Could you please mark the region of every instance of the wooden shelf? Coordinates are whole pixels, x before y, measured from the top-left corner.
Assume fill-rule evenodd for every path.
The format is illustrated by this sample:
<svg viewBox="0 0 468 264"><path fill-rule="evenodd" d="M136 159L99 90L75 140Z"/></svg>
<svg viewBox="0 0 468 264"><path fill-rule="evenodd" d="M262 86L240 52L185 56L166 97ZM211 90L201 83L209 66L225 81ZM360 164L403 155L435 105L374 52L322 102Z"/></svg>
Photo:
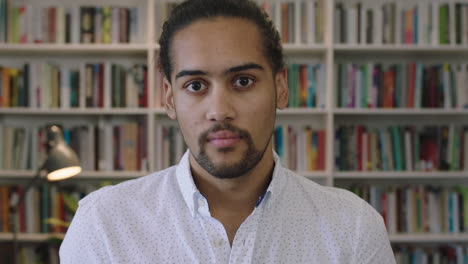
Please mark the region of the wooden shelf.
<svg viewBox="0 0 468 264"><path fill-rule="evenodd" d="M420 171L422 172L414 171L408 172L374 171L355 171L351 172L334 172L334 178L337 179L449 179L468 179L468 171L449 171L445 172L441 171L428 172Z"/></svg>
<svg viewBox="0 0 468 264"><path fill-rule="evenodd" d="M54 238L63 239L65 234L61 233L19 233L17 237L19 242L43 242L48 240L49 239ZM13 233L0 233L0 241L12 241L13 239Z"/></svg>
<svg viewBox="0 0 468 264"><path fill-rule="evenodd" d="M333 110L329 110L321 108L287 108L282 110L278 110L277 113L281 115L308 115L332 113L336 115L391 115L419 115L423 116L428 115L436 115L440 116L449 115L459 116L468 115L468 109L411 109L407 108L401 109L352 109L338 108ZM59 108L49 109L22 107L13 107L9 108L0 108L0 114L17 115L101 115L123 115L148 114L165 115L166 113L164 109L135 108Z"/></svg>
<svg viewBox="0 0 468 264"><path fill-rule="evenodd" d="M326 45L316 44L313 45L309 44L283 44L284 53L287 55L290 54L323 54L327 51L327 47Z"/></svg>
<svg viewBox="0 0 468 264"><path fill-rule="evenodd" d="M445 243L468 242L468 233L451 234L449 233L431 234L415 233L405 234L400 233L396 234L389 234L389 238L392 243ZM51 238L56 238L63 239L65 234L59 233L18 233L18 241L23 242L42 242L47 240ZM0 233L0 241L13 241L13 233Z"/></svg>
<svg viewBox="0 0 468 264"><path fill-rule="evenodd" d="M90 179L88 180L97 179L99 180L104 179L131 179L141 177L149 174L149 172L131 171L84 171L76 176L69 180L85 180ZM35 176L35 172L31 170L0 170L0 179L21 179L26 180Z"/></svg>
<svg viewBox="0 0 468 264"><path fill-rule="evenodd" d="M147 108L65 108L67 109L61 108L52 109L30 108L20 107L16 108L12 107L13 108L0 108L0 114L17 115L141 115L151 113L151 111Z"/></svg>
<svg viewBox="0 0 468 264"><path fill-rule="evenodd" d="M156 109L154 109L152 110L154 114L159 115L166 115L166 111L164 109L158 108Z"/></svg>
<svg viewBox="0 0 468 264"><path fill-rule="evenodd" d="M45 53L50 54L50 52L64 54L112 54L146 54L151 47L150 45L146 44L49 44L45 43L43 44L0 44L0 54L9 54L16 53L20 54L31 53Z"/></svg>
<svg viewBox="0 0 468 264"><path fill-rule="evenodd" d="M70 180L103 179L129 179L141 177L146 176L152 172L126 171L84 171ZM29 179L33 177L35 172L31 170L0 170L0 179ZM323 171L298 171L297 174L302 175L310 179L323 179L327 178L327 173Z"/></svg>
<svg viewBox="0 0 468 264"><path fill-rule="evenodd" d="M70 53L121 53L125 54L132 53L145 53L152 49L159 50L159 44L155 43L103 44L88 44L66 43L62 44L48 43L39 43L37 44L29 43L23 44L0 44L0 53L24 52L33 53L49 52ZM336 44L329 46L322 44L292 44L288 43L283 45L284 52L287 54L302 53L314 53L318 54L323 53L330 47L337 52L354 52L358 51L367 52L379 51L394 52L440 52L463 53L468 53L468 46L454 45L438 46L424 45L426 46L395 44L379 45L370 44L372 45L340 44Z"/></svg>
<svg viewBox="0 0 468 264"><path fill-rule="evenodd" d="M277 114L280 115L309 115L322 114L326 114L328 111L326 109L318 108L288 108L281 110L277 110Z"/></svg>
<svg viewBox="0 0 468 264"><path fill-rule="evenodd" d="M464 242L468 242L468 233L464 233L454 234L446 233L434 234L413 233L409 234L389 234L389 238L392 243L443 243Z"/></svg>
<svg viewBox="0 0 468 264"><path fill-rule="evenodd" d="M387 109L379 108L381 109L375 108L337 108L333 110L333 114L342 115L468 115L468 109L459 109L461 108L453 109L436 109L422 108L418 109L406 108L395 108Z"/></svg>
<svg viewBox="0 0 468 264"><path fill-rule="evenodd" d="M334 179L468 179L468 171L449 171L445 172L441 171L433 172L412 172L370 171L354 171L350 172L333 172ZM141 177L149 174L152 172L126 171L84 171L72 179L129 179ZM0 170L0 179L28 179L34 176L34 171L30 170ZM296 173L311 179L323 179L328 177L329 173L322 171L297 171Z"/></svg>
<svg viewBox="0 0 468 264"><path fill-rule="evenodd" d="M422 45L400 44L386 44L382 45L368 44L334 44L333 49L337 52L384 52L382 51L396 53L402 52L423 53L433 52L442 53L468 53L468 46L454 45L442 45L438 46L430 45Z"/></svg>

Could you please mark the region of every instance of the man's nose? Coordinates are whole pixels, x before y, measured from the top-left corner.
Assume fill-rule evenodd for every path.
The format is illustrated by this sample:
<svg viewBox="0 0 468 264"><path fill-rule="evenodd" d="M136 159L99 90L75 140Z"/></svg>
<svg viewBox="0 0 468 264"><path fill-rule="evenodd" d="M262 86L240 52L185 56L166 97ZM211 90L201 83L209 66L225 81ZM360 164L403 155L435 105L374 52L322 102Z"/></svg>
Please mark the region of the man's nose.
<svg viewBox="0 0 468 264"><path fill-rule="evenodd" d="M236 116L236 113L234 105L234 96L227 85L218 84L213 87L211 92L208 98L208 109L206 114L206 118L211 121L221 122L233 120Z"/></svg>

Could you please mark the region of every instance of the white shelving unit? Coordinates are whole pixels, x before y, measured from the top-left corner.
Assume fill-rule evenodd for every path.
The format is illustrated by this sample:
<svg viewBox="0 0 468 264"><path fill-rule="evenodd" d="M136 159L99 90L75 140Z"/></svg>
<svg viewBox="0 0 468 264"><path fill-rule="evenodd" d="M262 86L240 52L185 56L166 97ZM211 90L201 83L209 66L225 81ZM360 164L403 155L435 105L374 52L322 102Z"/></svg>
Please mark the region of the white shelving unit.
<svg viewBox="0 0 468 264"><path fill-rule="evenodd" d="M468 109L357 109L335 108L335 62L343 57L353 59L362 56L377 56L383 60L395 57L404 59L409 53L412 57L437 55L436 58L445 57L451 59L468 56L468 47L454 46L378 45L359 45L333 44L333 13L335 4L333 0L325 0L325 21L324 44L314 45L306 45L284 44L284 51L287 59L303 58L319 60L323 62L326 68L326 107L322 109L289 109L278 111L278 118L284 122L290 119L299 120L303 122L320 122L326 132L326 170L318 172L297 172L307 177L328 186L335 186L340 181L369 181L392 180L392 182L403 182L407 179L429 182L434 179L447 179L468 180L468 171L450 172L343 172L335 171L334 164L335 130L342 119L358 122L363 120L369 123L377 119L381 122L391 123L396 120L425 117L436 117L442 119L468 120ZM155 40L155 30L150 26L155 25L156 17L155 7L159 0L145 0L147 8L146 21L147 26L145 43L133 44L0 44L0 57L7 55L26 59L31 55L47 59L51 53L57 59L65 58L71 59L81 56L123 57L132 60L136 58L145 59L148 67L149 107L144 109L107 108L47 109L13 108L0 108L0 121L11 118L19 120L42 119L50 123L56 117L83 118L95 118L102 116L129 118L136 116L147 121L147 136L149 171L137 172L115 171L85 171L75 179L126 179L140 177L157 170L155 146L160 143L155 140L155 127L159 119L164 119L165 111L154 106L157 86L156 60L159 47ZM441 243L458 242L468 242L468 234L393 234L389 236L392 242L401 243L437 242ZM0 181L13 183L17 180L26 180L34 175L34 171L14 171L0 170ZM20 241L42 241L49 238L49 234L19 234ZM8 233L0 233L0 241L11 241L12 235ZM95 5L102 1L87 2L83 3ZM112 4L113 0L102 0L103 3Z"/></svg>
<svg viewBox="0 0 468 264"><path fill-rule="evenodd" d="M20 233L19 233L17 238L19 242L42 242L49 239L54 238L62 239L64 238L64 234L58 233L40 234ZM0 242L10 241L13 240L13 234L11 233L0 233Z"/></svg>
<svg viewBox="0 0 468 264"><path fill-rule="evenodd" d="M468 47L463 46L459 45L446 45L442 46L426 45L398 44L382 44L384 45L368 44L359 45L351 44L334 44L334 50L338 52L376 52L374 51L383 52L393 53L406 52L410 52L414 54L421 53L431 52L452 53L468 53Z"/></svg>
<svg viewBox="0 0 468 264"><path fill-rule="evenodd" d="M390 242L395 243L443 243L464 242L468 241L468 234L421 234L415 233L413 234L389 234ZM18 242L42 242L51 238L56 238L63 239L64 235L60 233L40 234L18 233ZM13 233L0 233L0 242L7 242L13 239Z"/></svg>
<svg viewBox="0 0 468 264"><path fill-rule="evenodd" d="M394 243L417 243L421 244L430 243L459 243L457 242L466 243L468 240L468 234L423 234L414 233L410 234L390 234L389 237L390 241Z"/></svg>
<svg viewBox="0 0 468 264"><path fill-rule="evenodd" d="M154 45L148 44L49 44L43 43L45 44L2 44L0 48L0 54L15 53L47 53L54 52L52 53L73 54L126 54L124 55L133 54L146 54L149 50L154 49Z"/></svg>
<svg viewBox="0 0 468 264"><path fill-rule="evenodd" d="M422 234L414 233L412 234L390 234L389 238L392 243L420 243L424 244L429 243L443 243L464 242L468 241L468 234ZM64 235L60 233L40 234L18 233L18 242L42 242L52 238L56 238L63 239ZM0 242L7 242L13 239L13 233L0 233Z"/></svg>
<svg viewBox="0 0 468 264"><path fill-rule="evenodd" d="M373 180L388 179L402 180L413 179L421 179L425 180L434 179L468 179L468 172L453 172L451 171L445 172L390 172L386 171L382 172L334 172L334 179L375 179Z"/></svg>
<svg viewBox="0 0 468 264"><path fill-rule="evenodd" d="M41 109L19 108L0 108L0 114L9 115L138 115L151 114L147 109L135 108L136 109L122 108L114 108L110 109L96 108L60 109Z"/></svg>
<svg viewBox="0 0 468 264"><path fill-rule="evenodd" d="M468 115L468 109L413 109L409 108L387 109L346 109L340 108L333 111L335 115L363 115L361 116L370 115L382 115L386 116L390 115L394 116L401 115L407 116L411 115L416 116L451 116L464 115Z"/></svg>
<svg viewBox="0 0 468 264"><path fill-rule="evenodd" d="M149 172L141 171L83 171L77 176L70 180L91 179L129 179L141 177L149 174ZM35 176L35 172L30 170L2 170L0 173L0 178L5 178L12 181L12 178L26 180Z"/></svg>

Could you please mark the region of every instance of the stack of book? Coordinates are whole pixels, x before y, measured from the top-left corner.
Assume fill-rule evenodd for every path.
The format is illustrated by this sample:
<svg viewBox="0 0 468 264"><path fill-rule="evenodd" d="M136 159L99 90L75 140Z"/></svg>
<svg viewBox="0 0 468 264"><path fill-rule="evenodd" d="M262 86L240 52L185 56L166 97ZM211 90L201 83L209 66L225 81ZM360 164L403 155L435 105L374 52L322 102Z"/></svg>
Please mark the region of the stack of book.
<svg viewBox="0 0 468 264"><path fill-rule="evenodd" d="M157 42L162 30L162 27L164 23L168 18L172 11L182 0L172 0L168 1L156 1L155 4L156 5L155 12L156 25L160 26L154 27L155 31L155 37L156 37L155 41Z"/></svg>
<svg viewBox="0 0 468 264"><path fill-rule="evenodd" d="M388 1L382 3L381 1L365 1L361 2L349 1L341 1L336 3L335 9L334 36L336 43L357 44L401 44L424 45L443 45L447 44L456 45L468 45L468 3L461 1Z"/></svg>
<svg viewBox="0 0 468 264"><path fill-rule="evenodd" d="M111 64L111 94L112 100L111 107L128 107L132 108L143 107L148 107L148 77L147 66L142 64L136 64L129 68L118 64ZM105 69L102 69L100 65L97 75L95 70L90 70L89 73L93 72L94 78L88 82L90 85L85 85L88 89L91 84L94 86L94 91L96 91L96 75L101 82L102 78L102 74ZM87 96L87 99L96 95L96 92L92 93L90 88L90 92ZM101 94L102 86L100 84L98 94ZM100 102L103 100L100 96ZM97 69L94 66L93 69Z"/></svg>
<svg viewBox="0 0 468 264"><path fill-rule="evenodd" d="M274 135L274 148L284 166L292 170L301 171L321 171L325 170L325 147L326 139L324 130L314 130L310 127L304 126L283 125L275 128Z"/></svg>
<svg viewBox="0 0 468 264"><path fill-rule="evenodd" d="M148 77L147 66L143 64L136 64L129 66L111 62L99 63L82 63L78 66L71 66L71 63L64 62L46 63L30 62L19 68L0 67L0 107L66 108L75 107L122 107L135 108L148 106Z"/></svg>
<svg viewBox="0 0 468 264"><path fill-rule="evenodd" d="M146 132L143 122L130 121L115 123L100 120L97 126L93 124L89 124L74 126L66 126L63 128L65 140L79 156L83 170L92 171L98 170L103 171L123 170L130 171L145 171L148 169L146 136ZM29 169L34 170L38 168L45 158L46 154L45 144L46 142L46 127L17 127L0 124L0 148L3 153L11 153L11 155L3 155L0 159L0 169L20 169L24 170Z"/></svg>
<svg viewBox="0 0 468 264"><path fill-rule="evenodd" d="M420 128L413 126L392 126L385 128L370 128L362 125L350 126L340 126L336 132L335 165L337 170L346 171L440 171L453 171L468 170L468 126L460 126L452 124L443 126L428 126Z"/></svg>
<svg viewBox="0 0 468 264"><path fill-rule="evenodd" d="M351 186L351 190L371 204L383 217L387 230L390 234L399 233L460 233L468 231L468 214L464 213L468 208L468 186L445 187L428 185L406 185L386 187L363 185Z"/></svg>
<svg viewBox="0 0 468 264"><path fill-rule="evenodd" d="M46 108L60 108L79 107L80 89L80 70L76 68L70 68L53 63L46 63L40 64L36 63L27 64L25 65L30 65L30 83L27 83L26 90L30 97L29 99L31 104L26 106Z"/></svg>
<svg viewBox="0 0 468 264"><path fill-rule="evenodd" d="M87 194L103 186L102 184L109 184L104 182L100 185L92 184L87 184L80 186L61 186L43 181L38 187L33 187L25 193L24 186L20 185L8 185L4 184L0 185L0 232L12 232L12 220L9 209L9 203L13 196L25 194L24 202L19 207L18 212L19 224L19 233L65 233L66 229L64 226L51 225L46 219L53 218L66 222L71 221L77 207L78 200L82 198Z"/></svg>
<svg viewBox="0 0 468 264"><path fill-rule="evenodd" d="M396 246L393 250L395 255L396 263L466 263L468 260L468 248L466 245L456 244L448 244L450 245L442 246Z"/></svg>
<svg viewBox="0 0 468 264"><path fill-rule="evenodd" d="M315 44L324 42L323 32L324 22L324 0L276 1L260 0L259 3L275 24L280 32L281 39L283 43L303 44Z"/></svg>
<svg viewBox="0 0 468 264"><path fill-rule="evenodd" d="M288 76L289 100L288 107L293 108L305 107L310 108L318 107L319 108L325 108L326 98L326 81L325 68L323 64L287 64Z"/></svg>
<svg viewBox="0 0 468 264"><path fill-rule="evenodd" d="M156 163L158 169L164 169L177 164L183 155L187 148L187 147L178 126L174 124L161 124L156 127L156 142L160 142L156 147L156 153L158 153Z"/></svg>
<svg viewBox="0 0 468 264"><path fill-rule="evenodd" d="M261 6L278 29L281 39L283 43L300 44L318 44L324 42L324 29L325 13L324 0L287 0L281 1L259 0L254 0ZM179 1L160 3L156 12L158 12L158 21L160 26L165 21ZM156 30L157 37L161 33Z"/></svg>
<svg viewBox="0 0 468 264"><path fill-rule="evenodd" d="M30 95L29 94L30 72L30 68L29 64L24 64L23 67L18 68L10 67L5 67L0 65L0 107L25 107L29 106Z"/></svg>
<svg viewBox="0 0 468 264"><path fill-rule="evenodd" d="M118 183L119 181L111 182L106 181L97 183L83 183L70 185L58 184L43 182L39 186L31 188L25 193L25 187L22 185L0 184L0 233L13 232L12 217L9 207L10 200L15 196L25 194L25 197L18 209L18 229L19 233L25 233L34 234L43 233L46 237L50 237L50 241L55 241L57 235L63 234L67 231L67 227L63 225L57 225L57 223L65 224L70 223L78 207L78 201L91 192L101 187L112 184ZM60 246L53 243L42 243L36 244L24 243L20 243L19 248L19 253L20 263L48 263L52 264L59 263L58 252ZM13 263L13 250L10 242L6 243L0 243L0 256L3 263Z"/></svg>
<svg viewBox="0 0 468 264"><path fill-rule="evenodd" d="M336 103L338 107L357 108L468 108L468 90L466 85L468 81L468 64L424 64L419 61L405 64L358 63L346 63L338 64L336 68L336 88L337 94Z"/></svg>
<svg viewBox="0 0 468 264"><path fill-rule="evenodd" d="M137 43L143 41L141 34L142 30L143 21L141 21L143 11L140 6L132 6L128 7L120 6L80 6L68 4L58 5L44 5L31 2L30 4L16 3L10 0L0 0L0 43L101 43L105 44L116 43Z"/></svg>

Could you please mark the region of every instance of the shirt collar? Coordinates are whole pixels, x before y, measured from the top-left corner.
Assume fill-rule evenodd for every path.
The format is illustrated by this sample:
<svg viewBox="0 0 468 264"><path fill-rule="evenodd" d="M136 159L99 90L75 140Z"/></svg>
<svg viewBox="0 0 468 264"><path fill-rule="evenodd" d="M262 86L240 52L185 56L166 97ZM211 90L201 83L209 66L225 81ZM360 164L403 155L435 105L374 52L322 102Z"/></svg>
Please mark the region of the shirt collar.
<svg viewBox="0 0 468 264"><path fill-rule="evenodd" d="M179 187L183 197L193 217L195 217L196 213L196 207L197 209L200 198L204 198L197 188L194 182L191 172L189 158L190 152L191 151L187 150L181 159L179 163L176 168L176 176ZM279 197L283 190L286 182L285 169L282 165L280 160L277 154L272 150L275 164L272 179L265 193L259 198L259 202L257 204L257 208L260 204L265 203L275 197ZM270 197L274 194L274 197Z"/></svg>

